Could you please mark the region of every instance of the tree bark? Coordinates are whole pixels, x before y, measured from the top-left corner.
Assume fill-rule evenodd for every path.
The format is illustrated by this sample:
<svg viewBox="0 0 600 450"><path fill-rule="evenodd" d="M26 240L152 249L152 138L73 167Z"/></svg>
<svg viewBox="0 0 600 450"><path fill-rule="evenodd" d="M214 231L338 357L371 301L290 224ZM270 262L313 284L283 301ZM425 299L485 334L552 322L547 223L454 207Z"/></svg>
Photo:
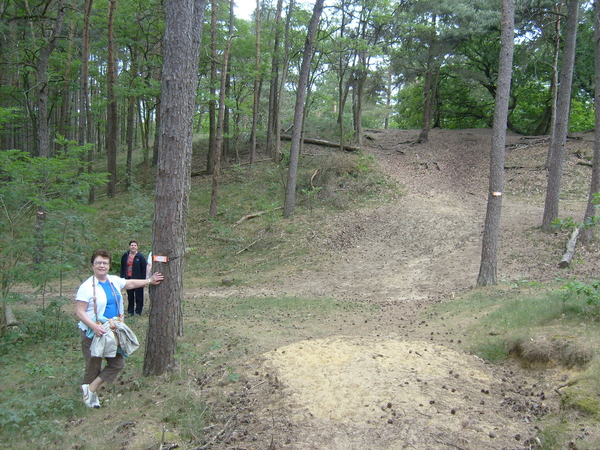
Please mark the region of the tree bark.
<svg viewBox="0 0 600 450"><path fill-rule="evenodd" d="M275 118L276 122L275 126L274 149L275 157L278 158L278 156L281 152L280 140L281 132L281 115L279 112L283 108L285 85L287 81L288 69L290 61L290 26L294 5L294 0L289 0L288 9L286 20L284 38L284 53L281 73L279 81L279 90L277 96L277 113Z"/></svg>
<svg viewBox="0 0 600 450"><path fill-rule="evenodd" d="M116 194L117 176L117 159L118 137L118 107L115 87L117 83L116 62L116 54L114 28L114 20L116 12L116 4L117 0L109 0L108 5L109 9L108 14L108 45L107 68L107 119L106 144L109 179L107 193L108 197L114 198Z"/></svg>
<svg viewBox="0 0 600 450"><path fill-rule="evenodd" d="M134 130L135 123L134 122L136 110L136 97L133 93L135 81L138 70L137 66L138 62L138 53L137 46L133 44L131 51L131 60L130 64L131 68L130 87L131 92L129 94L127 111L126 126L127 155L126 160L126 190L130 189L132 181L132 164L134 140L135 135Z"/></svg>
<svg viewBox="0 0 600 450"><path fill-rule="evenodd" d="M278 0L276 8L274 46L271 67L269 98L268 126L267 135L266 152L274 159L277 155L277 148L278 144L274 141L277 134L276 128L279 121L278 117L279 113L278 109L279 103L278 98L279 86L279 61L281 25L281 19L283 0Z"/></svg>
<svg viewBox="0 0 600 450"><path fill-rule="evenodd" d="M339 48L338 67L338 78L337 82L338 88L338 102L337 121L339 129L340 139L340 149L344 151L345 145L345 135L344 112L347 99L350 87L351 80L346 80L346 75L349 64L348 59L348 53L345 48ZM339 7L342 15L340 28L339 29L339 42L343 42L345 38L346 24L347 17L346 12L346 1L342 0Z"/></svg>
<svg viewBox="0 0 600 450"><path fill-rule="evenodd" d="M293 215L295 203L295 196L299 151L301 143L303 115L307 87L314 46L314 42L320 18L323 8L324 0L316 0L311 19L308 28L307 35L299 77L294 117L294 121L292 138L290 150L290 160L286 187L284 209L284 217L288 218Z"/></svg>
<svg viewBox="0 0 600 450"><path fill-rule="evenodd" d="M153 300L150 315L143 371L144 376L159 375L177 369L176 351L177 337L183 335L182 295L189 197L193 131L199 52L204 14L205 0L168 0L165 5L165 23L161 110L161 129L159 135L159 156L158 160L153 229L153 255L170 257L167 263L153 262L153 270L164 273L165 278L161 285L150 287L150 294Z"/></svg>
<svg viewBox="0 0 600 450"><path fill-rule="evenodd" d="M569 0L567 10L567 16L565 46L563 53L563 61L560 79L556 117L553 129L552 139L548 154L548 179L542 223L542 230L546 232L552 231L552 222L558 218L560 190L565 156L565 147L567 138L569 121L572 85L575 57L577 31L579 11L579 0Z"/></svg>
<svg viewBox="0 0 600 450"><path fill-rule="evenodd" d="M82 146L91 139L91 123L89 97L89 81L88 77L89 69L89 35L91 15L93 0L86 0L85 5L84 20L84 24L82 36L81 76L80 85L80 106L78 137L78 144ZM91 174L93 170L92 164L93 158L93 151L91 148L87 150L87 171ZM95 189L91 188L89 194L89 202L93 203L95 199Z"/></svg>
<svg viewBox="0 0 600 450"><path fill-rule="evenodd" d="M65 75L62 89L60 113L58 128L58 134L68 139L73 139L73 136L67 136L67 126L69 119L70 105L76 102L69 102L69 95L71 80L71 75L73 55L73 45L75 34L75 21L74 17L71 21L69 31L67 59L65 65ZM73 0L72 8L75 9L76 7L77 0Z"/></svg>
<svg viewBox="0 0 600 450"><path fill-rule="evenodd" d="M424 89L423 93L424 97L423 116L423 125L418 139L417 140L418 143L427 143L429 132L431 128L431 122L432 118L434 97L433 92L434 66L435 57L434 56L434 48L437 35L436 26L437 17L434 14L432 21L432 30L428 50L428 57L425 78Z"/></svg>
<svg viewBox="0 0 600 450"><path fill-rule="evenodd" d="M207 159L207 174L212 175L214 171L215 159L215 147L217 123L217 100L216 96L217 76L217 24L218 0L211 0L211 57L209 111L209 139Z"/></svg>
<svg viewBox="0 0 600 450"><path fill-rule="evenodd" d="M261 43L260 39L261 31L261 4L260 0L256 1L255 25L256 29L255 36L255 74L253 94L254 95L253 104L253 113L251 135L251 151L250 164L255 164L257 151L257 133L259 114L260 90L261 83L260 64L260 49Z"/></svg>
<svg viewBox="0 0 600 450"><path fill-rule="evenodd" d="M487 286L497 284L497 262L498 242L504 181L504 171L506 131L510 93L514 47L514 26L515 0L502 0L501 45L498 78L498 87L495 102L494 122L490 160L490 171L488 201L482 241L482 253L479 274L477 280L477 286Z"/></svg>
<svg viewBox="0 0 600 450"><path fill-rule="evenodd" d="M233 37L234 15L234 5L233 0L230 0L230 15L229 34L225 52L223 58L218 113L217 128L215 146L215 163L213 173L211 199L209 213L210 217L216 217L217 211L218 190L219 182L221 155L222 157L223 138L225 127L225 112L226 86L228 78L228 66L229 58Z"/></svg>
<svg viewBox="0 0 600 450"><path fill-rule="evenodd" d="M65 11L64 0L59 0L57 4L57 14L50 38L41 49L36 67L36 71L37 75L36 84L38 91L38 97L37 101L38 115L37 139L38 155L41 157L50 157L50 137L48 113L48 99L49 95L48 88L48 69L50 56L56 47L58 41L58 37L61 32L64 21Z"/></svg>

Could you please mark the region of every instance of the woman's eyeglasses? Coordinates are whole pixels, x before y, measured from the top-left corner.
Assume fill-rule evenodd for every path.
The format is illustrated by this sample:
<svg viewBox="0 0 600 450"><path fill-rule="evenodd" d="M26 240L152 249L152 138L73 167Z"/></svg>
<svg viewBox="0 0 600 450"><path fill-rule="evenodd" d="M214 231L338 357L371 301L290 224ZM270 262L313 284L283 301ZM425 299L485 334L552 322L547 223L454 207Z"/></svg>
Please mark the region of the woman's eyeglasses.
<svg viewBox="0 0 600 450"><path fill-rule="evenodd" d="M110 264L109 262L101 261L96 261L98 262L94 262L94 265L99 266L109 266Z"/></svg>

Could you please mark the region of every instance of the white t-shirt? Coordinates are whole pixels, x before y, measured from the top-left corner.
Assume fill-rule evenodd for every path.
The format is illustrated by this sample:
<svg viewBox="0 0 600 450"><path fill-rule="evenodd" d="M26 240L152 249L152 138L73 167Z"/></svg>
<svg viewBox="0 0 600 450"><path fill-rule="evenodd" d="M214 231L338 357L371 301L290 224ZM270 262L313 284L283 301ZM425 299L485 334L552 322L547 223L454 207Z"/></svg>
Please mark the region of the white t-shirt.
<svg viewBox="0 0 600 450"><path fill-rule="evenodd" d="M94 302L93 300L94 290L92 281L93 279L95 284L96 304L97 312L98 316L103 316L107 305L107 300L105 292L97 278L91 276L80 285L74 300L88 303L87 304L86 314L95 322ZM125 287L126 280L115 275L107 275L108 281L114 286L115 292L119 298L118 304L119 316L124 314L123 298L120 291ZM88 327L81 320L78 324L80 330L86 331Z"/></svg>

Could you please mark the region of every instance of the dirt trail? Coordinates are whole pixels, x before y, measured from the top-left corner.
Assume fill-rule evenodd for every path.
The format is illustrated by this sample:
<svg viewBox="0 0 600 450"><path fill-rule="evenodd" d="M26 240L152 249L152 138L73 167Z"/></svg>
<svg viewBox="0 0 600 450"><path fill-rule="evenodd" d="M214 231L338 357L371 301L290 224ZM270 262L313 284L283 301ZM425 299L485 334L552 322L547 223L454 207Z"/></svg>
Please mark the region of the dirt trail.
<svg viewBox="0 0 600 450"><path fill-rule="evenodd" d="M369 150L390 175L405 185L405 194L396 204L344 213L317 236L319 247L337 255L326 268L282 276L276 285L253 287L231 287L199 293L212 296L277 295L288 294L325 296L380 304L381 314L368 324L350 329L332 328L329 338L306 340L282 347L247 363L245 376L251 389L243 395L254 407L245 414L236 436L218 448L269 448L337 450L382 449L523 449L536 444L534 419L557 406L551 389L563 374L558 368L533 377L515 368L490 366L460 347L460 323L445 329L413 321L416 311L433 301L447 301L473 286L477 277L485 210L491 133L485 130L432 131L429 144L414 146L406 142L416 137L416 132L392 130L384 132L370 132ZM543 281L555 277L562 236L555 236L557 246L545 245L537 226L541 218L544 174L534 169L515 171L507 175L507 192L527 183L527 195L504 197L499 273L502 278L513 281L528 279ZM525 162L533 168L545 153L543 146L535 149L527 147L509 151L507 161ZM563 215L579 215L582 197L561 204ZM583 274L593 270L593 265L576 268ZM519 143L519 136L509 136L509 144Z"/></svg>

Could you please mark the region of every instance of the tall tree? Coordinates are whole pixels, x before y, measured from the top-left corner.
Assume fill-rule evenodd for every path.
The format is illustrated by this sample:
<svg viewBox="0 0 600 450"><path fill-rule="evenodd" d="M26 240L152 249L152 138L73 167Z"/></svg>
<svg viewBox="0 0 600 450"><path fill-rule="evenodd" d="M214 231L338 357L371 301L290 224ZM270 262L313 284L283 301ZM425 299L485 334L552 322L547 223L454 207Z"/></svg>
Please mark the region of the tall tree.
<svg viewBox="0 0 600 450"><path fill-rule="evenodd" d="M255 25L256 30L255 33L255 72L253 95L253 113L251 135L251 153L250 164L254 164L256 162L257 144L257 131L259 114L260 92L261 81L260 68L261 61L260 54L261 43L260 39L261 35L260 31L261 25L261 0L256 0Z"/></svg>
<svg viewBox="0 0 600 450"><path fill-rule="evenodd" d="M227 93L228 67L229 59L233 37L234 27L234 1L230 0L229 33L227 44L223 58L219 96L217 127L215 146L215 163L212 177L212 189L210 207L209 213L211 217L216 217L217 211L218 190L220 170L220 163L223 150L223 140L225 129L225 121L226 123L225 112L226 108L225 101Z"/></svg>
<svg viewBox="0 0 600 450"><path fill-rule="evenodd" d="M80 105L78 137L78 143L81 147L86 143L91 140L91 131L92 121L90 112L89 91L89 71L90 41L89 37L90 31L90 22L93 3L93 0L85 0L84 19L84 25L82 35L82 48L81 65L80 88ZM88 174L93 174L93 151L90 147L87 151L87 170ZM92 187L89 192L89 202L93 203L95 199L95 189Z"/></svg>
<svg viewBox="0 0 600 450"><path fill-rule="evenodd" d="M67 57L65 67L65 75L62 90L60 110L60 117L58 127L58 133L62 136L73 139L73 136L67 136L67 129L72 102L69 101L71 78L71 73L73 57L73 45L75 33L75 17L72 16L69 29ZM77 0L73 0L72 9L75 10L77 2Z"/></svg>
<svg viewBox="0 0 600 450"><path fill-rule="evenodd" d="M116 12L117 0L109 0L108 5L108 45L107 68L107 104L106 145L108 164L109 179L107 193L109 197L115 197L116 193L117 179L117 160L118 138L118 108L116 91L117 79L117 60L114 27L114 23Z"/></svg>
<svg viewBox="0 0 600 450"><path fill-rule="evenodd" d="M159 136L159 155L155 196L155 207L153 227L153 255L169 257L168 262L155 262L152 267L166 276L164 282L151 289L153 304L150 312L148 333L143 370L144 375L157 375L177 369L176 352L177 337L183 334L182 294L191 170L192 145L199 53L206 0L167 0L165 4L166 21L165 28L161 107L161 128Z"/></svg>
<svg viewBox="0 0 600 450"><path fill-rule="evenodd" d="M598 212L598 194L600 194L600 0L595 0L594 5L594 42L595 64L595 128L594 132L595 136L590 189L587 206L584 215L584 223L588 221L593 217L597 216ZM587 245L591 243L593 239L593 227L584 228L580 234L580 238L583 244Z"/></svg>
<svg viewBox="0 0 600 450"><path fill-rule="evenodd" d="M209 139L207 159L207 174L212 175L214 171L216 147L215 148L217 123L217 104L218 100L216 95L217 79L217 48L218 32L217 28L218 22L218 0L211 0L211 29L210 33L211 39L210 78L209 118Z"/></svg>
<svg viewBox="0 0 600 450"><path fill-rule="evenodd" d="M50 134L48 120L48 107L49 91L48 68L50 57L56 47L63 26L65 14L65 4L64 0L58 0L56 4L57 6L57 12L56 17L48 39L41 48L36 66L37 80L36 84L38 92L37 102L38 116L37 143L39 156L44 157L50 156Z"/></svg>
<svg viewBox="0 0 600 450"><path fill-rule="evenodd" d="M499 62L498 84L495 105L492 145L490 157L490 170L488 200L482 244L482 252L480 268L477 282L477 286L485 286L497 284L497 255L504 181L504 171L506 130L514 48L514 18L515 4L514 0L503 0L502 5L501 34L501 46Z"/></svg>
<svg viewBox="0 0 600 450"><path fill-rule="evenodd" d="M279 90L279 67L280 63L279 58L280 48L281 20L283 0L277 0L275 19L275 32L272 57L269 97L268 124L266 152L275 159L279 147L279 143L274 141L277 134L276 128L279 121L279 100L278 96Z"/></svg>
<svg viewBox="0 0 600 450"><path fill-rule="evenodd" d="M561 71L555 122L547 159L548 163L548 179L542 223L542 230L548 232L552 231L552 222L558 218L560 192L565 154L565 149L569 126L573 73L574 68L579 9L579 0L569 0L567 8L566 33Z"/></svg>
<svg viewBox="0 0 600 450"><path fill-rule="evenodd" d="M276 98L276 105L277 113L274 118L276 122L274 128L275 135L273 139L274 143L274 152L276 155L280 154L281 134L281 114L280 112L283 108L285 96L285 90L289 69L291 47L290 40L292 14L294 9L295 1L293 0L289 0L286 18L284 36L284 48L283 61L281 61L281 75L279 81L279 86Z"/></svg>
<svg viewBox="0 0 600 450"><path fill-rule="evenodd" d="M304 112L304 107L313 54L314 43L320 18L322 13L324 0L316 0L311 19L309 23L297 88L296 102L294 111L293 130L290 149L290 158L288 174L286 186L284 208L284 217L288 218L293 215L295 203L295 195L299 154L301 143Z"/></svg>

